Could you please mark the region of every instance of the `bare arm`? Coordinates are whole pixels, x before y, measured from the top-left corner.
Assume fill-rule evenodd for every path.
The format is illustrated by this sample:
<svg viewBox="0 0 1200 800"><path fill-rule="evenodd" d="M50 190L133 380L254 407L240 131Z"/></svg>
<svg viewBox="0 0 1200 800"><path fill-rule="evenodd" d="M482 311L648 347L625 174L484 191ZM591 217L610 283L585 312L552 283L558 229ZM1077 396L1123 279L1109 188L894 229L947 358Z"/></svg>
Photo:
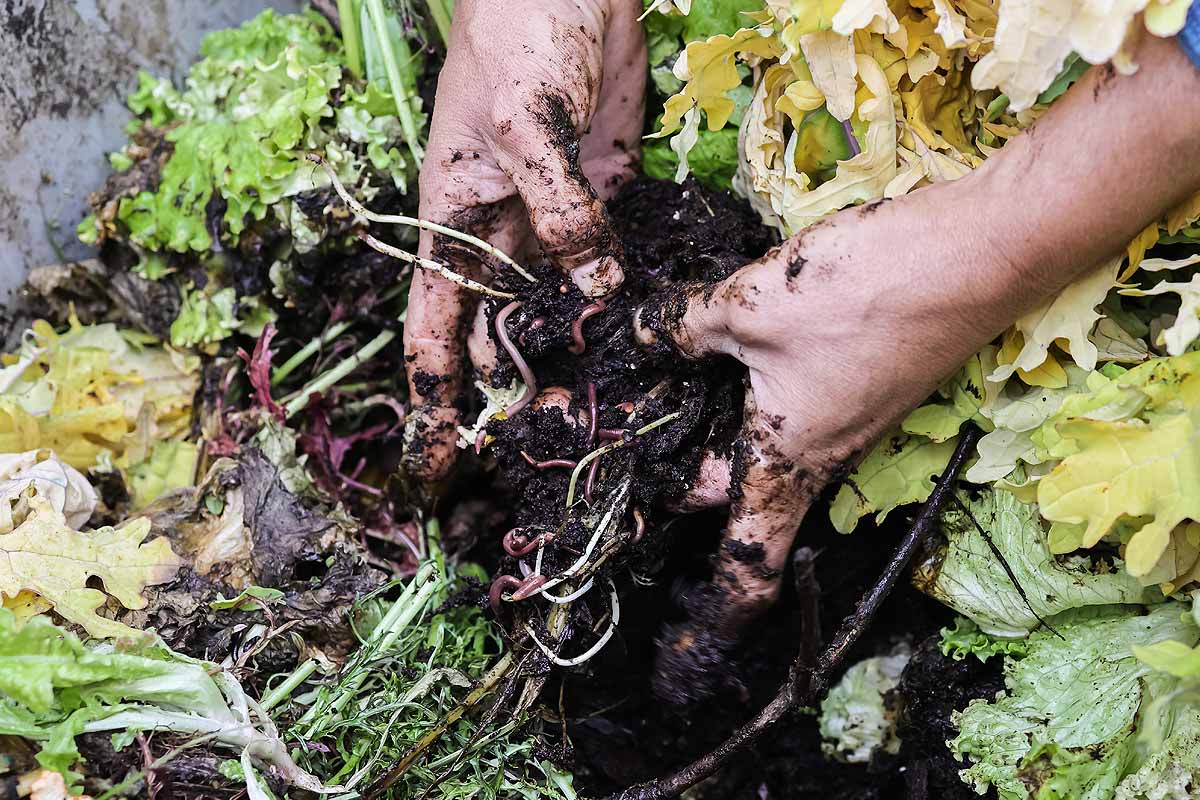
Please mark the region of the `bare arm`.
<svg viewBox="0 0 1200 800"><path fill-rule="evenodd" d="M725 596L702 626L680 631L664 650L659 678L676 682L695 676L689 653L701 627L708 647L711 631L721 631L730 647L740 624L774 601L790 543L813 497L970 357L1023 313L1108 257L1116 255L1147 224L1200 189L1200 75L1174 41L1148 38L1136 54L1141 70L1125 78L1104 67L1093 69L1027 133L1014 139L977 171L953 183L939 184L886 203L844 211L812 227L721 283L716 292L693 294L679 323L659 326L689 356L731 355L747 365L750 379L738 474L726 539L764 545L764 561L744 564L722 549L713 579ZM705 470L715 483L728 485L729 465L714 461ZM724 494L698 486L693 505Z"/></svg>

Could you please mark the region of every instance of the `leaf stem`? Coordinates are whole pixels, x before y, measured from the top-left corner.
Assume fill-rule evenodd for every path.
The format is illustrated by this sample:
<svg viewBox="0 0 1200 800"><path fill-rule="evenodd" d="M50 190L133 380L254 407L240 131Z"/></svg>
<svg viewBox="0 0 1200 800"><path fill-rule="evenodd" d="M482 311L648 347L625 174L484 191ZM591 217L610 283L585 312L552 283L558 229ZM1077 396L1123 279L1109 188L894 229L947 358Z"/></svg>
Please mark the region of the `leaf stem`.
<svg viewBox="0 0 1200 800"><path fill-rule="evenodd" d="M320 336L311 340L280 366L273 370L271 380L271 385L276 386L284 380L297 368L306 361L322 347L334 340L353 324L349 321L342 321L329 326Z"/></svg>
<svg viewBox="0 0 1200 800"><path fill-rule="evenodd" d="M405 140L419 167L424 157L424 151L419 139L419 131L410 101L411 96L407 86L402 80L396 56L394 44L388 32L386 14L382 0L366 0L366 7L379 45L392 95L394 99Z"/></svg>
<svg viewBox="0 0 1200 800"><path fill-rule="evenodd" d="M362 44L359 26L359 16L355 0L337 0L338 15L341 31L347 66L354 77L359 78L363 77L363 59Z"/></svg>
<svg viewBox="0 0 1200 800"><path fill-rule="evenodd" d="M396 337L396 331L384 330L354 354L326 372L316 378L293 395L283 408L288 419L306 406L311 395L324 393L357 368L376 354Z"/></svg>
<svg viewBox="0 0 1200 800"><path fill-rule="evenodd" d="M566 505L568 509L573 505L576 487L580 475L585 467L594 459L625 446L627 442L622 439L608 444L589 453L580 459L572 473L567 494ZM634 438L639 437L659 427L668 423L682 415L677 411L662 417L636 430L633 435Z"/></svg>

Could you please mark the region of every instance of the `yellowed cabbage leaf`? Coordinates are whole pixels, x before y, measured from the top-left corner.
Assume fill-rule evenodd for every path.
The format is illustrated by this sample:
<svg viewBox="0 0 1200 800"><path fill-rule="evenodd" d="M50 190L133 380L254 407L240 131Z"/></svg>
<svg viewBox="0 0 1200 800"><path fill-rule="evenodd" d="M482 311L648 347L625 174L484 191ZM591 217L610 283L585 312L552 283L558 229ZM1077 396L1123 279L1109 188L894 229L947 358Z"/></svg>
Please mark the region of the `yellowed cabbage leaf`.
<svg viewBox="0 0 1200 800"><path fill-rule="evenodd" d="M26 521L9 533L0 534L0 593L11 598L27 590L49 602L61 617L84 628L91 636L99 638L136 637L144 634L123 624L97 615L96 610L111 596L128 609L141 609L148 603L141 593L144 586L165 583L172 579L181 563L165 538L144 542L151 525L148 518L135 519L116 529L108 527L84 533L71 529L63 516L41 498L34 498ZM91 577L103 582L104 591L86 586Z"/></svg>

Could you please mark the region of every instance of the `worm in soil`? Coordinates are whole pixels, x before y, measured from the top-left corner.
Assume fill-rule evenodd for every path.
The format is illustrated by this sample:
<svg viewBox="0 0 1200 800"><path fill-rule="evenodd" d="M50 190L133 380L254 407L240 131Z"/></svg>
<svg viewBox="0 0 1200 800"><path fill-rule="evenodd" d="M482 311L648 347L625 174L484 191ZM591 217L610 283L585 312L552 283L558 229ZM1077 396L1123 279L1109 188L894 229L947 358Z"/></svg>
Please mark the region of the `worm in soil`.
<svg viewBox="0 0 1200 800"><path fill-rule="evenodd" d="M526 386L526 391L519 399L505 410L506 416L511 419L528 405L535 397L537 390L536 379L532 371L518 349L511 340L506 329L506 323L510 315L523 304L519 301L513 301L505 306L496 316L494 325L498 341L512 360Z"/></svg>
<svg viewBox="0 0 1200 800"><path fill-rule="evenodd" d="M583 333L583 324L587 319L604 311L606 307L605 300L598 300L583 308L579 316L572 324L571 332L573 343L568 347L568 351L576 355L584 353L586 349L586 343Z"/></svg>

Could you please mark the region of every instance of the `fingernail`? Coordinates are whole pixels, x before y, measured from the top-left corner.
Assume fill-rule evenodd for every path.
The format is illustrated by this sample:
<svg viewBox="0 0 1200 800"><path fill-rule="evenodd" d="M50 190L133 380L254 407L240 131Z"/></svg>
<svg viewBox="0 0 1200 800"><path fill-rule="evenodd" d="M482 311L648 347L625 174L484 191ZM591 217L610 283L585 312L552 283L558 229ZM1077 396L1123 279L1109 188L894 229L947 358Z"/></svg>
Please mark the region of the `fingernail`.
<svg viewBox="0 0 1200 800"><path fill-rule="evenodd" d="M634 313L632 322L634 335L637 342L643 346L648 347L652 346L658 343L658 336L656 332L648 326L643 323L642 318L644 307L639 306Z"/></svg>
<svg viewBox="0 0 1200 800"><path fill-rule="evenodd" d="M605 256L580 267L571 270L572 281L587 297L603 297L613 293L619 288L624 279L624 273L616 259L610 256Z"/></svg>

